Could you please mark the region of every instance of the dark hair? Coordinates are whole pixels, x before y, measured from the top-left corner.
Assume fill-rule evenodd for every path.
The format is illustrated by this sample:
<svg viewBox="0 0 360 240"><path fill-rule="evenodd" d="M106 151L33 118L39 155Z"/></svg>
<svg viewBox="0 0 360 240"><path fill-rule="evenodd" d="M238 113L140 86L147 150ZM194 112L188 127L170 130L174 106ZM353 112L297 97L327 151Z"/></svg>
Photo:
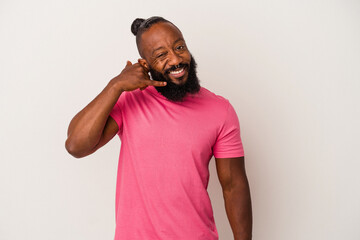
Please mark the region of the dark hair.
<svg viewBox="0 0 360 240"><path fill-rule="evenodd" d="M174 24L167 20L162 17L158 16L154 16L147 19L137 18L134 20L131 26L131 32L136 36L136 40L137 46L139 46L139 42L141 38L142 33L146 31L154 24L160 22L166 22L170 23L176 27Z"/></svg>
<svg viewBox="0 0 360 240"><path fill-rule="evenodd" d="M131 26L131 32L136 36L140 35L145 31L150 28L153 24L160 22L169 22L169 21L161 17L157 16L154 16L147 19L137 18L134 20Z"/></svg>

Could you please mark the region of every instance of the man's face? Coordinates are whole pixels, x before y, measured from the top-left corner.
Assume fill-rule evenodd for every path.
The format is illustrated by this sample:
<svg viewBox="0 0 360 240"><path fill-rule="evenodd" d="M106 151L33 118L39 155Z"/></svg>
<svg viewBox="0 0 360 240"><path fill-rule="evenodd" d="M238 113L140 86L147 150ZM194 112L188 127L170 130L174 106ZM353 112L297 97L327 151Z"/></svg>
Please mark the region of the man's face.
<svg viewBox="0 0 360 240"><path fill-rule="evenodd" d="M174 101L182 101L187 94L189 93L193 94L198 92L200 90L200 86L199 81L196 75L196 63L193 57L191 55L191 61L189 66L187 66L188 71L188 75L187 79L184 84L177 84L172 81L168 75L163 75L162 73L158 72L153 69L150 69L150 73L153 79L159 81L163 81L167 82L167 85L163 87L155 87L159 93L160 93L164 96L169 100Z"/></svg>
<svg viewBox="0 0 360 240"><path fill-rule="evenodd" d="M170 23L164 22L160 22L155 24L142 34L139 49L141 56L144 57L140 61L144 67L149 70L154 80L166 81L171 84L164 87L163 92L159 91L161 88L157 88L159 92L164 93L168 87L174 89L178 87L184 90L187 84L190 75L192 75L192 81L197 81L195 70L195 62L187 48L185 41L180 31L175 26ZM187 92L195 92L197 91L191 90L187 85ZM192 74L189 75L192 66ZM191 85L195 86L197 84L192 83Z"/></svg>

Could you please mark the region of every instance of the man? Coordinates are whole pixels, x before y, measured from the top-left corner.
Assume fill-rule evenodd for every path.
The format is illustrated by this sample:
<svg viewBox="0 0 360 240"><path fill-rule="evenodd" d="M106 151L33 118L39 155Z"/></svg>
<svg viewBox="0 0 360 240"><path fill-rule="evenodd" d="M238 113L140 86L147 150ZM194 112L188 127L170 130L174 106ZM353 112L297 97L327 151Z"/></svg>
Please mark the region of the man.
<svg viewBox="0 0 360 240"><path fill-rule="evenodd" d="M250 240L252 232L252 220L250 192L244 165L244 154L237 115L228 100L211 92L200 85L196 75L196 64L187 47L181 32L174 24L160 17L153 17L148 19L136 19L132 25L132 31L136 36L136 43L141 57L135 65L128 61L125 67L119 75L112 79L100 94L73 118L69 126L66 150L75 157L84 157L94 152L105 144L117 134L121 139L121 148L118 169L116 197L116 221L115 240L128 240L132 239L147 240L218 240L218 233L215 225L211 203L206 189L209 178L208 164L212 156L215 157L218 176L222 187L226 211L234 236L235 240Z"/></svg>

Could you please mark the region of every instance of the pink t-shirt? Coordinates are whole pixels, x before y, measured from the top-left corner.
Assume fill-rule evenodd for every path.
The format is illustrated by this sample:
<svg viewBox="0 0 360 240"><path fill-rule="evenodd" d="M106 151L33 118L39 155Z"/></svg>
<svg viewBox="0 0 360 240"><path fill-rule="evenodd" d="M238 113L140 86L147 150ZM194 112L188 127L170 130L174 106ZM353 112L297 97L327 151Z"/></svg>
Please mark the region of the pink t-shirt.
<svg viewBox="0 0 360 240"><path fill-rule="evenodd" d="M123 92L114 107L110 115L117 123L119 127L118 134L121 140L121 147L118 168L116 196L116 221L115 240L218 240L218 233L214 222L212 206L207 191L209 177L208 164L213 155L217 158L230 158L244 156L243 146L240 136L240 130L238 118L234 109L227 99L217 95L202 87L198 94L188 94L183 102L174 103L168 100L158 92L152 85L142 91L138 89L130 92Z"/></svg>

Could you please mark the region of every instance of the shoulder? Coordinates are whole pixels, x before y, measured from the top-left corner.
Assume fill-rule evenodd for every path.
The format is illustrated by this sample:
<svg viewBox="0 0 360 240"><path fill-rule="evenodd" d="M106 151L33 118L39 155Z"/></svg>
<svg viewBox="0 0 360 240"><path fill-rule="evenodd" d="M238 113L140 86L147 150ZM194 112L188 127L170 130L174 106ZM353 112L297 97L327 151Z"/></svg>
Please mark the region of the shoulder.
<svg viewBox="0 0 360 240"><path fill-rule="evenodd" d="M139 90L141 89L135 89L137 90L129 91L124 91L120 96L117 102L117 104L121 106L126 105L130 105L134 103L135 102L139 102L144 101L144 99L148 97L145 91Z"/></svg>
<svg viewBox="0 0 360 240"><path fill-rule="evenodd" d="M220 95L216 94L208 89L204 87L201 87L200 93L205 100L207 102L215 107L216 106L218 107L227 109L229 107L230 103L228 99Z"/></svg>

